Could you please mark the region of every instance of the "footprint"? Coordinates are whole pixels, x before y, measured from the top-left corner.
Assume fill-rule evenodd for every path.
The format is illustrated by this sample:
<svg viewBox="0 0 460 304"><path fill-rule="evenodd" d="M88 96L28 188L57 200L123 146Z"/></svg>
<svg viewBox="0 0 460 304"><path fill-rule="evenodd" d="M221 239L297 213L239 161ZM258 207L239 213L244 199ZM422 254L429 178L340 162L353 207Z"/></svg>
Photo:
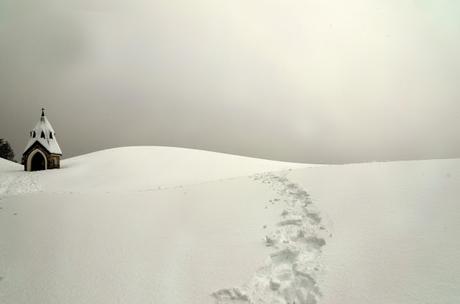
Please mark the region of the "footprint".
<svg viewBox="0 0 460 304"><path fill-rule="evenodd" d="M269 173L254 176L254 180L267 184L280 197L268 201L269 203L280 202L286 206L280 215L280 219L274 231L269 231L264 240L265 246L272 248L267 264L256 271L251 279L240 288L221 289L213 294L217 304L263 303L306 304L317 304L322 294L316 278L321 275L322 264L319 258L322 247L326 245L325 236L330 233L323 223L320 214L316 211L308 193L301 185L292 182L286 177ZM242 294L237 293L244 290Z"/></svg>

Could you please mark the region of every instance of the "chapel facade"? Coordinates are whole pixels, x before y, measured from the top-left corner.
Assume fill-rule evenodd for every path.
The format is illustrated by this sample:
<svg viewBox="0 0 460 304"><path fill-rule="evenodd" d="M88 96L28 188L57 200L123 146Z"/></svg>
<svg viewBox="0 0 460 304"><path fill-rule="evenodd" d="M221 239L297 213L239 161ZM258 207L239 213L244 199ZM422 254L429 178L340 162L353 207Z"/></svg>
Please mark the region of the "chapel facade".
<svg viewBox="0 0 460 304"><path fill-rule="evenodd" d="M52 169L60 168L60 161L62 153L56 138L56 133L45 115L45 109L42 108L42 111L40 119L34 128L29 132L29 140L24 151L22 158L22 162L25 171L34 171Z"/></svg>

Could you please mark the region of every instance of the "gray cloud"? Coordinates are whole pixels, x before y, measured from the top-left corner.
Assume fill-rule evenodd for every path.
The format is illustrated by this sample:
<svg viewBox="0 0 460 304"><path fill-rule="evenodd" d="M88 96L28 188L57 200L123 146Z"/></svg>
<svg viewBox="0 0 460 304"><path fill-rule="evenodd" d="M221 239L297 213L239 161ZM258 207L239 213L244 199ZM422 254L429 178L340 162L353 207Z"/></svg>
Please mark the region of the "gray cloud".
<svg viewBox="0 0 460 304"><path fill-rule="evenodd" d="M66 157L114 146L131 145L163 145L180 146L291 161L336 163L360 161L460 157L460 114L458 82L460 78L460 39L459 3L451 1L420 1L416 3L396 1L263 1L129 1L95 1L73 0L57 1L0 1L0 137L8 138L19 155L26 142L28 130L35 124L42 106L46 107Z"/></svg>

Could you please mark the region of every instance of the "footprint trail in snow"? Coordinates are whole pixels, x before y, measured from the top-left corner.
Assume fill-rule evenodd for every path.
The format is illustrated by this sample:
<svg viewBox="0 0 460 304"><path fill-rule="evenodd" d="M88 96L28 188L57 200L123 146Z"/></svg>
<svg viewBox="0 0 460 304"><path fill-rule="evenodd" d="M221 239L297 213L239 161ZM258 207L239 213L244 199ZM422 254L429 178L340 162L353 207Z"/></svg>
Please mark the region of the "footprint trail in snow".
<svg viewBox="0 0 460 304"><path fill-rule="evenodd" d="M244 286L218 290L212 294L217 304L234 304L238 303L265 304L317 304L321 295L318 284L318 280L323 271L320 259L322 248L326 243L326 239L329 234L318 211L314 207L308 193L299 185L291 182L285 175L278 175L271 173L253 175L254 180L267 184L275 191L278 197L272 201L284 203L285 207L280 216L281 218L276 227L265 238L265 245L273 249L264 266L257 270L250 280Z"/></svg>

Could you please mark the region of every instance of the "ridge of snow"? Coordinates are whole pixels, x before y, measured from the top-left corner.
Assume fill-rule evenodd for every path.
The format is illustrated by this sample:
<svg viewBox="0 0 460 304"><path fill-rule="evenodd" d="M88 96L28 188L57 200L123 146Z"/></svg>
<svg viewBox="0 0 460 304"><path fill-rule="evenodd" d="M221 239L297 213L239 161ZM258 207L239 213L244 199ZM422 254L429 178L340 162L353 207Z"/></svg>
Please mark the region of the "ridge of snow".
<svg viewBox="0 0 460 304"><path fill-rule="evenodd" d="M61 161L61 169L38 173L45 189L52 191L104 192L135 191L146 191L189 184L193 184L242 176L246 176L267 171L277 171L292 168L304 168L313 165L274 161L200 150L181 148L157 146L134 146L109 149L95 152L71 158Z"/></svg>
<svg viewBox="0 0 460 304"><path fill-rule="evenodd" d="M11 166L10 170L16 169L14 180L0 177L0 184L4 185L3 195L11 195L40 190L59 193L72 192L114 192L151 191L190 184L197 184L212 181L251 175L257 173L283 170L293 168L305 168L313 165L275 161L193 149L159 146L132 146L108 149L90 153L62 160L60 169L31 172L23 172L20 166ZM30 180L31 187L25 188L10 186L15 180L19 181L23 184Z"/></svg>
<svg viewBox="0 0 460 304"><path fill-rule="evenodd" d="M2 158L0 158L0 171L4 172L7 171L13 170L17 170L22 168L22 165L19 164L9 160Z"/></svg>

